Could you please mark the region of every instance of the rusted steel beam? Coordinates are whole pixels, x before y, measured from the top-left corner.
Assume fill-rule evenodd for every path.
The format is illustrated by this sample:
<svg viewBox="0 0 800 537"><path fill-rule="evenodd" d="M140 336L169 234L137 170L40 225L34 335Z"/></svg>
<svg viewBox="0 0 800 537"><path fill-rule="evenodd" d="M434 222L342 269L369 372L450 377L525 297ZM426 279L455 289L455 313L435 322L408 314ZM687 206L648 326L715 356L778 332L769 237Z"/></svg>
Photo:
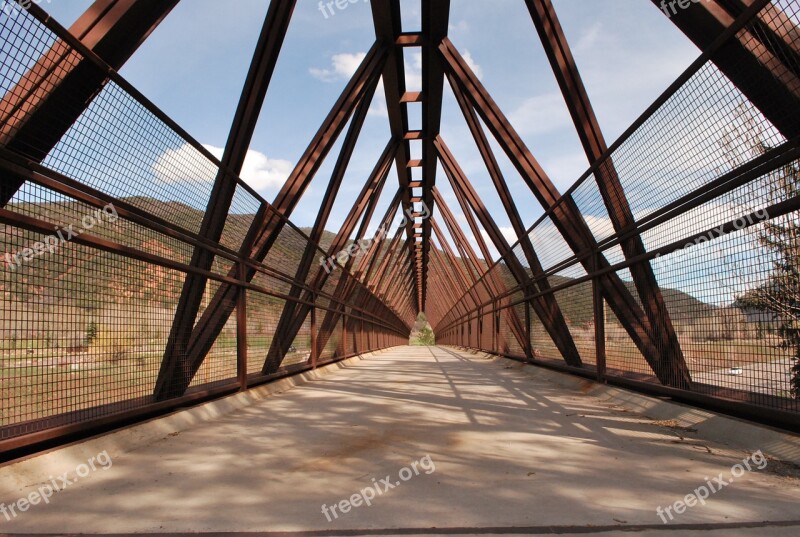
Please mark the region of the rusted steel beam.
<svg viewBox="0 0 800 537"><path fill-rule="evenodd" d="M353 277L348 286L343 292L346 300L352 299L352 294L360 288L368 290L367 284L378 259L378 255L382 248L392 221L400 205L400 190L398 189L382 219L375 237L370 240L370 246L359 262L357 267L352 271ZM378 198L373 198L372 203L376 203ZM387 304L391 309L393 304ZM360 230L359 235L364 235ZM369 221L365 217L364 222Z"/></svg>
<svg viewBox="0 0 800 537"><path fill-rule="evenodd" d="M509 252L505 259L508 267L518 284L524 289L534 287L529 274L516 257L507 241L487 210L474 188L458 165L444 141L439 137L436 142L437 151L454 189L460 190L465 197L499 252ZM562 313L553 294L545 294L533 301L535 311L567 363L576 367L582 367L581 358ZM544 271L534 253L535 266L531 268L536 270L535 275L541 275Z"/></svg>
<svg viewBox="0 0 800 537"><path fill-rule="evenodd" d="M453 191L457 201L462 210L464 216L482 255L486 266L484 272L494 263L493 257L483 236L481 228L478 224L473 211L463 192L459 189L454 189Z"/></svg>
<svg viewBox="0 0 800 537"><path fill-rule="evenodd" d="M391 164L398 146L396 141L392 141L373 172L371 178L356 201L341 230L332 244L331 250L342 251L359 221L361 222L353 244L360 244L364 238L368 225L372 218L382 191L391 168ZM359 286L354 275L351 283L343 278L339 280L334 295L344 302L348 300L348 292L353 289L352 285ZM336 322L331 322L331 314L339 314L339 309L333 309L328 311L322 325L324 329L334 326ZM354 255L349 255L342 269L347 274L352 272L355 259ZM321 287L327 279L327 275L320 272L313 285ZM391 204L396 204L399 196L396 195ZM324 337L319 340L322 346L326 343Z"/></svg>
<svg viewBox="0 0 800 537"><path fill-rule="evenodd" d="M587 157L590 163L596 162L607 152L608 147L577 67L568 42L550 0L526 0L529 11L566 103ZM683 355L679 341L655 274L649 261L630 266L633 281L660 348L673 360L683 362ZM595 172L596 183L616 233L636 228L636 222L612 160L608 158ZM646 250L639 234L631 237L621 245L624 256L628 259L643 254Z"/></svg>
<svg viewBox="0 0 800 537"><path fill-rule="evenodd" d="M434 294L438 300L432 303L434 316L438 312L442 311L457 310L461 315L465 315L469 312L467 306L458 300L459 295L458 290L453 281L452 277L445 277L444 274L450 274L446 267L440 251L433 247L431 259L431 279L430 283L435 291Z"/></svg>
<svg viewBox="0 0 800 537"><path fill-rule="evenodd" d="M320 241L353 154L371 103L377 83L376 79L359 104L354 113L325 192L321 206L309 235L310 241L306 247L295 274L295 282L305 284L317 255L317 246ZM279 365L295 338L309 312L308 308L291 301L286 301L275 331L275 336L272 341L267 359ZM302 285L294 284L288 295L300 298L302 291ZM299 321L294 319L298 307L301 311ZM264 373L270 374L271 370Z"/></svg>
<svg viewBox="0 0 800 537"><path fill-rule="evenodd" d="M400 289L395 284L399 273L407 273L407 267L413 258L413 254L408 247L409 243L408 237L402 242L392 263L386 267L387 271L382 274L375 291L376 296L382 298L388 302L391 302L397 297L391 293Z"/></svg>
<svg viewBox="0 0 800 537"><path fill-rule="evenodd" d="M545 209L555 208L551 216L553 222L569 246L577 254L596 251L596 242L573 199L569 197L559 204L559 192L483 86L449 40L445 38L440 49L448 70L488 127L523 179ZM604 292L610 306L661 382L671 386L687 389L691 386L691 377L684 361L659 348L650 323L642 308L638 305L621 279L615 274L608 274L602 279ZM607 265L605 258L600 256L601 263ZM591 261L586 261L589 270Z"/></svg>
<svg viewBox="0 0 800 537"><path fill-rule="evenodd" d="M220 241L237 186L237 177L241 171L284 40L295 5L295 0L273 0L268 9L237 107L218 171L202 221L199 234L203 238L216 243ZM185 279L176 311L181 313L175 316L154 390L157 397L170 391L165 384L174 378L173 368L179 363L176 357L185 355L207 284L207 279L189 274ZM215 256L206 249L195 247L190 264L206 270L211 270Z"/></svg>
<svg viewBox="0 0 800 537"><path fill-rule="evenodd" d="M384 277L386 276L387 267L397 251L398 247L401 243L401 239L404 229L399 228L390 242L389 246L385 255L378 267L376 274L378 279L374 282L370 281L370 287L375 294L378 295L378 290Z"/></svg>
<svg viewBox="0 0 800 537"><path fill-rule="evenodd" d="M519 242L521 248L535 279L534 287L544 292L548 291L550 287L548 280L544 276L544 270L539 260L512 196L477 115L474 109L470 104L459 86L452 78L452 74L447 74L458 103L474 139L497 192L506 211ZM545 326L553 322L560 327L559 331L563 333L567 325L555 297L551 297L545 300L550 319L541 319ZM572 356L567 363L578 366L580 359L576 360ZM531 345L528 337L523 348L527 348ZM541 311L540 307L534 306L537 312ZM567 328L566 333L570 334Z"/></svg>
<svg viewBox="0 0 800 537"><path fill-rule="evenodd" d="M486 275L484 279L488 285L487 290L490 286L494 297L500 295L507 293L506 284L496 271L490 271L489 268L494 264L492 256L483 237L482 231L476 221L474 213L470 204L461 189L455 188L454 193L476 241L484 257L486 267L481 270ZM519 317L515 314L510 317L512 331L515 338L521 345L525 345L528 340L526 335L527 331Z"/></svg>
<svg viewBox="0 0 800 537"><path fill-rule="evenodd" d="M386 47L377 41L370 50L339 98L275 199L274 203L255 218L240 249L240 256L260 261L266 257L289 217L356 108L382 70L386 59ZM220 286L193 328L186 353L170 358L176 362L158 385L162 388L156 393L159 399L177 396L185 391L217 337L226 323L235 305L237 288L229 286ZM248 280L256 274L249 269L246 275Z"/></svg>
<svg viewBox="0 0 800 537"><path fill-rule="evenodd" d="M450 273L456 275L455 281L459 283L462 289L461 294L462 297L469 296L474 308L480 306L480 300L474 297L474 287L476 282L468 276L464 266L464 259L459 260L453 251L446 237L435 219L431 218L431 224L432 230L442 248L442 254L451 268Z"/></svg>
<svg viewBox="0 0 800 537"><path fill-rule="evenodd" d="M248 334L247 325L247 292L243 289L239 291L236 312L236 330L237 336L236 340L237 350L237 377L241 391L247 390L248 364L248 351L247 338ZM244 275L244 265L239 265L240 280Z"/></svg>
<svg viewBox="0 0 800 537"><path fill-rule="evenodd" d="M409 241L406 237L399 243L394 256L390 259L387 259L388 263L382 271L374 292L378 297L388 301L387 295L391 292L394 283L396 283L396 278L399 271L410 262L410 252L407 246Z"/></svg>
<svg viewBox="0 0 800 537"><path fill-rule="evenodd" d="M466 308L472 310L480 308L481 304L487 300L492 296L485 292L484 286L475 285L479 279L463 278L467 285L466 294L462 295L459 301ZM456 266L460 272L466 273L466 259L463 255L459 257L453 252L446 238L442 233L440 229L437 235L439 238L439 243L443 245L445 258L452 265ZM458 243L454 238L454 242L459 251L463 251ZM465 300L465 296L469 296L469 301ZM435 220L431 223L438 225ZM450 269L451 275L454 269Z"/></svg>
<svg viewBox="0 0 800 537"><path fill-rule="evenodd" d="M760 31L751 31L747 28L740 31L710 57L713 62L742 92L786 138L791 138L800 133L800 123L796 114L786 112L800 110L800 56L795 48L788 44L786 32L796 32L798 27L790 21L784 27L775 23L787 17L775 6L769 6L765 12L779 18L758 17L754 23ZM766 5L770 3L756 0L709 0L691 4L685 9L678 9L674 14L669 11L669 19L699 48L704 51L751 6ZM661 9L661 0L651 0L653 4Z"/></svg>
<svg viewBox="0 0 800 537"><path fill-rule="evenodd" d="M477 282L481 279L485 272L478 262L477 255L460 226L458 224L453 214L437 187L434 187L433 194L436 205L440 212L445 225L453 239L462 256L467 261L466 265L471 276L471 279ZM482 287L491 297L493 290L488 288L484 281Z"/></svg>
<svg viewBox="0 0 800 537"><path fill-rule="evenodd" d="M397 149L397 142L392 140L386 146L374 168L352 207L342 227L333 240L328 250L329 257L336 257L344 249L358 221L374 197L379 197L390 170L391 164ZM266 357L262 370L263 374L269 374L277 370L285 354L292 343L308 314L308 307L297 306L285 305L283 324L279 325ZM333 270L339 269L322 264L318 267L311 288L321 291ZM343 177L347 162L359 134L355 133L350 146L345 147L334 173ZM335 323L330 323L332 310L328 310L320 326L322 331L318 337L319 351L327 344L326 331L332 330ZM333 296L340 298L342 289L338 286L347 283L347 278L341 277ZM354 259L351 255L341 270L345 273L349 273ZM318 231L320 237L324 226L322 222ZM306 269L305 277L300 281L304 282L309 273ZM340 182L341 178L334 177L334 182ZM309 268L313 259L312 255L308 262ZM360 131L360 124L355 128Z"/></svg>
<svg viewBox="0 0 800 537"><path fill-rule="evenodd" d="M432 190L439 209L451 234L458 238L464 248L466 255L471 261L480 280L481 285L488 298L493 297L506 292L505 284L497 279L491 274L487 277L489 266L481 266L476 254L459 226L447 204L436 187ZM515 310L511 310L512 314L509 320L512 332L518 343L524 347L527 345L526 329L524 329L522 323L517 315ZM472 218L472 211L465 199L461 209ZM463 198L463 194L458 189L456 195L460 195L459 202ZM473 231L474 234L479 235L480 231ZM491 263L491 259L486 259L487 263ZM478 229L476 224L474 230Z"/></svg>
<svg viewBox="0 0 800 537"><path fill-rule="evenodd" d="M480 286L487 298L500 294L500 290L506 291L505 286L492 277L485 278L488 271L487 263L481 264L480 260L470 244L468 239L449 207L447 203L437 187L434 187L433 194L447 228L462 253L462 256L469 261L472 268L475 272L475 277L476 281Z"/></svg>
<svg viewBox="0 0 800 537"><path fill-rule="evenodd" d="M0 120L0 146L23 155L37 162L41 162L80 116L107 81L107 73L59 38L51 47L21 78L16 86L7 91L0 102L0 109L5 112ZM178 0L98 0L70 27L69 32L115 70L119 69L174 7ZM0 207L4 207L23 184L19 178L2 174L0 178ZM40 18L47 16L36 4L28 8Z"/></svg>
<svg viewBox="0 0 800 537"><path fill-rule="evenodd" d="M442 247L440 250L434 246L432 249L432 259L436 259L437 264L441 267L439 272L449 275L447 279L442 278L441 283L448 282L450 289L445 293L441 294L438 298L445 301L450 307L460 311L462 315L466 315L473 308L478 306L473 299L471 305L462 299L469 293L468 289L464 290L464 280L452 276L457 272L457 268L454 264L453 259L444 253L445 244L439 236L439 241ZM456 299L461 296L461 300Z"/></svg>
<svg viewBox="0 0 800 537"><path fill-rule="evenodd" d="M448 75L457 101L460 107L487 169L509 218L524 254L534 274L541 273L543 269L536 254L520 215L495 156L474 109L469 103L461 90L460 86ZM536 281L539 288L545 292L550 286L545 278Z"/></svg>
<svg viewBox="0 0 800 537"><path fill-rule="evenodd" d="M383 218L380 226L377 240L373 241L366 255L364 256L355 272L356 278L361 281L366 288L369 288L369 283L371 279L373 271L377 265L381 251L383 250L389 232L391 228L392 221L400 207L401 201L401 191L398 189Z"/></svg>

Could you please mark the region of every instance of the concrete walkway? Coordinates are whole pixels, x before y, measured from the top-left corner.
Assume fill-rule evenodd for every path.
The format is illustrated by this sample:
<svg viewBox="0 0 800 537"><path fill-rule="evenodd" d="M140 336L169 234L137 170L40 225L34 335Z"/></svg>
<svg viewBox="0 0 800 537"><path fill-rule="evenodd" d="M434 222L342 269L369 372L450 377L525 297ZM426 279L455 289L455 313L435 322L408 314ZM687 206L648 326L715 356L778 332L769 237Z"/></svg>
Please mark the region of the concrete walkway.
<svg viewBox="0 0 800 537"><path fill-rule="evenodd" d="M693 439L691 433L669 428L593 396L559 387L532 374L536 369L442 348L399 348L364 360L306 385L113 459L109 467L100 457L89 475L9 521L0 514L0 533L110 533L287 532L292 536L357 535L625 534L620 527L645 535L800 535L800 482L792 469L780 463L748 459L751 468L699 504L676 515L674 503L718 476L730 482L732 466L751 455L737 448ZM19 498L51 481L46 475L19 490ZM674 520L665 525L655 510L671 506ZM0 501L11 504L18 498L2 497Z"/></svg>

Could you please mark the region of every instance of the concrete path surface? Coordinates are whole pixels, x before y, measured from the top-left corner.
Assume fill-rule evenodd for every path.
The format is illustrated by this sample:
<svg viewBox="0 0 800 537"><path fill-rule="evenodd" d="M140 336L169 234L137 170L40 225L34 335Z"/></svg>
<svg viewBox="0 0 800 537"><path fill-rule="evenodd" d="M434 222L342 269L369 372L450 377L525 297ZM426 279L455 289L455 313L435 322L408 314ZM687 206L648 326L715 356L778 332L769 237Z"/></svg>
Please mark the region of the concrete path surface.
<svg viewBox="0 0 800 537"><path fill-rule="evenodd" d="M701 535L800 536L800 484L796 468L726 445L693 438L692 433L669 427L590 395L557 386L532 374L535 368L443 348L407 347L370 357L308 384L110 460L101 455L85 468L62 468L72 483L64 486L59 475L37 477L18 491L20 496L0 498L6 507L46 486L65 489L9 518L0 513L0 534L240 533L294 537L337 535L501 535L576 534Z"/></svg>

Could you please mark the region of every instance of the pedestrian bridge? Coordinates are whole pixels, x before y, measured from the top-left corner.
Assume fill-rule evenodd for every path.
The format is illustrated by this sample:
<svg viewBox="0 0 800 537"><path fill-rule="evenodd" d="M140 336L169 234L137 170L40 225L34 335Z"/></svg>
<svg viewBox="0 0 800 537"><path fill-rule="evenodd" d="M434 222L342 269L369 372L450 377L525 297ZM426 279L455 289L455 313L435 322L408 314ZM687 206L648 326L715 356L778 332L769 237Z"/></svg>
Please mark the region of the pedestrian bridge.
<svg viewBox="0 0 800 537"><path fill-rule="evenodd" d="M493 2L426 0L209 2L198 0L0 0L0 493L0 534L369 535L614 534L797 535L800 528L800 305L800 0L619 0L587 16L566 1L528 0ZM687 67L653 61L663 45L654 36L669 38ZM652 82L656 88L639 109L626 98ZM621 65L636 75L633 89L618 74ZM307 63L322 53L331 68Z"/></svg>

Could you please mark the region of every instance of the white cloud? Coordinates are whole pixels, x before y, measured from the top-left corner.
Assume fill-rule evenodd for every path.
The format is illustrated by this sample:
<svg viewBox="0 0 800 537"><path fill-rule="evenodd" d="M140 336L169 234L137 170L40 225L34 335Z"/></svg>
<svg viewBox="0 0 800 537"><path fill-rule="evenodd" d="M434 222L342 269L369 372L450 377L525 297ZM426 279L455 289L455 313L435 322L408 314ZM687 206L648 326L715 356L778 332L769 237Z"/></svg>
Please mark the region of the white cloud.
<svg viewBox="0 0 800 537"><path fill-rule="evenodd" d="M366 52L359 52L355 53L346 53L336 54L331 57L331 69L324 69L312 68L308 70L314 77L325 82L334 82L340 80L349 80L355 73L366 56ZM388 112L384 97L385 93L383 79L381 78L376 89L373 103L368 112L368 116L388 117Z"/></svg>
<svg viewBox="0 0 800 537"><path fill-rule="evenodd" d="M152 170L159 181L166 183L174 183L183 182L187 183L206 182L211 182L215 179L217 172L217 167L206 158L197 158L201 154L192 145L185 143L177 148L168 150L161 155L152 166Z"/></svg>
<svg viewBox="0 0 800 537"><path fill-rule="evenodd" d="M292 171L294 166L291 162L281 159L273 159L262 153L252 149L248 149L240 176L245 182L259 192L272 191L276 190L282 186ZM216 158L221 158L224 149L209 145L204 145Z"/></svg>
<svg viewBox="0 0 800 537"><path fill-rule="evenodd" d="M516 233L512 227L502 227L502 226L498 228L505 239L512 248L519 240ZM489 234L481 227L481 234L483 238L487 245L491 247L493 253L496 255L497 251L491 239Z"/></svg>
<svg viewBox="0 0 800 537"><path fill-rule="evenodd" d="M588 159L582 151L577 151L565 154L551 153L545 153L540 161L540 164L554 183L560 192L564 192L574 184L578 178L582 176L589 167Z"/></svg>
<svg viewBox="0 0 800 537"><path fill-rule="evenodd" d="M199 152L187 143L178 148L168 150L157 159L152 168L157 178L163 182L211 182L216 178L217 168L209 160L197 158ZM292 162L280 159L273 159L258 151L250 149L247 152L240 177L249 185L261 193L273 191L283 185L293 168ZM216 157L221 159L224 149L210 145L203 146Z"/></svg>
<svg viewBox="0 0 800 537"><path fill-rule="evenodd" d="M327 69L312 68L308 69L311 75L325 82L333 82L339 80L345 80L351 78L355 73L366 56L366 52L358 52L356 53L344 53L336 54L331 57L331 68Z"/></svg>
<svg viewBox="0 0 800 537"><path fill-rule="evenodd" d="M589 51L597 45L605 34L603 31L603 22L596 22L586 30L582 34L573 48L575 52Z"/></svg>
<svg viewBox="0 0 800 537"><path fill-rule="evenodd" d="M404 62L405 66L406 82L406 87L408 91L420 91L422 87L422 56L421 52L413 52L410 57L410 61L406 56Z"/></svg>
<svg viewBox="0 0 800 537"><path fill-rule="evenodd" d="M535 135L549 133L572 126L572 122L566 106L560 93L555 92L527 98L520 106L509 115L509 119L520 134L525 135Z"/></svg>
<svg viewBox="0 0 800 537"><path fill-rule="evenodd" d="M449 28L449 34L453 35L451 34L458 32L462 32L466 33L470 30L470 26L468 22L462 19L456 23L450 23Z"/></svg>
<svg viewBox="0 0 800 537"><path fill-rule="evenodd" d="M483 72L481 67L473 58L468 49L464 49L462 56L466 62L475 74L479 80L483 79Z"/></svg>

